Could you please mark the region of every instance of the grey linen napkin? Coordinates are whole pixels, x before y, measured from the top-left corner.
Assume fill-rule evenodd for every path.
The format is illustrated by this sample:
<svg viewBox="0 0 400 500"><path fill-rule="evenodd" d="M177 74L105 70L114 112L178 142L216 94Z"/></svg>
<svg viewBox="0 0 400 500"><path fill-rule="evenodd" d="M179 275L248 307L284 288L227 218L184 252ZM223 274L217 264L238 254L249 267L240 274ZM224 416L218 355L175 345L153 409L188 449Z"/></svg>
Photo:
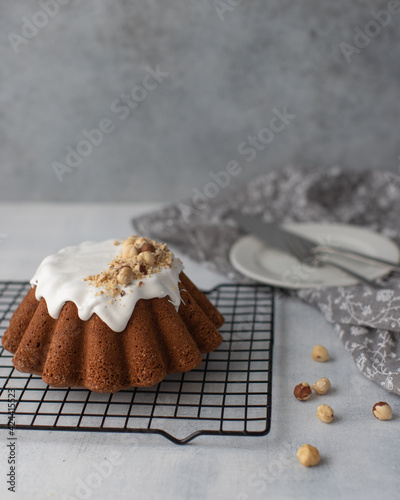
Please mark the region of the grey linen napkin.
<svg viewBox="0 0 400 500"><path fill-rule="evenodd" d="M257 177L244 186L236 189L222 189L211 199L206 198L203 191L193 190L193 198L173 204L153 213L133 219L133 224L140 233L168 242L196 261L203 262L212 269L225 274L236 281L245 283L250 281L234 270L228 258L230 248L242 234L230 217L230 213L237 210L262 217L266 221L293 222L338 222L365 226L390 238L400 245L400 178L381 172L349 172L337 167L315 170L289 167ZM373 290L363 286L335 287L287 292L318 308L335 329L359 369L365 376L384 387L387 391L400 395L400 275L392 274L383 281L385 287L381 290Z"/></svg>

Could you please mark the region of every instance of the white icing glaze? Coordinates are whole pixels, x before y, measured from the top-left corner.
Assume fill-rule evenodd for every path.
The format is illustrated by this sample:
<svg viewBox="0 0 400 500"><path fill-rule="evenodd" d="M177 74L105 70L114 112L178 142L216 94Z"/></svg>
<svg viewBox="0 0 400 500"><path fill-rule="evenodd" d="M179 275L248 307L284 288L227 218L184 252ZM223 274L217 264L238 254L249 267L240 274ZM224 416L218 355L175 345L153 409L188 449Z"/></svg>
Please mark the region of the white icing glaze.
<svg viewBox="0 0 400 500"><path fill-rule="evenodd" d="M45 299L50 317L59 318L63 305L69 300L76 304L79 317L86 322L95 313L116 333L124 330L138 300L169 296L171 302L178 311L181 300L178 284L183 265L175 257L171 268L166 268L145 278L136 280L130 285L121 287L127 293L122 297L118 296L113 298L105 294L97 295L102 289L90 284L83 279L90 275L96 275L107 269L109 264L121 251L121 245L114 245L114 240L110 239L103 242L85 242L77 246L72 246L62 249L56 254L50 255L43 260L30 282L32 286L36 285L36 300ZM144 283L138 287L140 281Z"/></svg>

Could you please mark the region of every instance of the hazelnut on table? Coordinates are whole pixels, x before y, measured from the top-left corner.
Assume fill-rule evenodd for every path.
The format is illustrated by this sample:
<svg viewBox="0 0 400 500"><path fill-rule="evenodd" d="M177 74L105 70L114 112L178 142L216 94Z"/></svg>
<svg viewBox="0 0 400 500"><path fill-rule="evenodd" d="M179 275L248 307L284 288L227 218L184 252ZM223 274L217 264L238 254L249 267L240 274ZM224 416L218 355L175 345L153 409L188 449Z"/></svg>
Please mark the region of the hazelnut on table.
<svg viewBox="0 0 400 500"><path fill-rule="evenodd" d="M308 383L303 382L303 383L298 384L294 389L294 395L297 399L301 401L305 401L308 400L311 395L312 391L311 388Z"/></svg>
<svg viewBox="0 0 400 500"><path fill-rule="evenodd" d="M380 420L388 420L392 419L392 410L389 404L385 402L381 401L382 402L378 402L374 405L372 410L375 417Z"/></svg>
<svg viewBox="0 0 400 500"><path fill-rule="evenodd" d="M327 393L331 387L331 385L330 381L326 377L322 377L311 386L314 391L319 395L323 395Z"/></svg>
<svg viewBox="0 0 400 500"><path fill-rule="evenodd" d="M320 420L325 423L331 423L334 417L334 413L333 409L329 406L325 404L324 404L317 406L317 415Z"/></svg>
<svg viewBox="0 0 400 500"><path fill-rule="evenodd" d="M316 345L313 347L312 354L312 358L316 361L320 362L324 362L329 360L329 354L326 348L320 345Z"/></svg>
<svg viewBox="0 0 400 500"><path fill-rule="evenodd" d="M307 467L313 466L317 465L320 461L320 457L319 452L317 448L309 444L305 444L297 450L297 456L301 464Z"/></svg>

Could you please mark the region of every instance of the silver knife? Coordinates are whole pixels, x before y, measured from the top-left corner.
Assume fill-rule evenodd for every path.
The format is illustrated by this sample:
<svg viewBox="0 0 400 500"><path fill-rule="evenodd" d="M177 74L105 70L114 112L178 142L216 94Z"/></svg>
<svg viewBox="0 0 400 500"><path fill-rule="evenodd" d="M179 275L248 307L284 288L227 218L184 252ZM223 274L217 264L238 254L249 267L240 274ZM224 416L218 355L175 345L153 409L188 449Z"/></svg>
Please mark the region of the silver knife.
<svg viewBox="0 0 400 500"><path fill-rule="evenodd" d="M254 234L272 246L278 247L287 251L287 236L297 237L306 246L311 249L316 256L323 254L328 254L344 256L359 261L360 260L374 264L390 267L393 271L400 272L400 266L398 262L393 262L371 256L335 245L322 244L316 241L304 237L283 228L277 224L273 223L265 223L257 217L239 213L235 213L231 216L238 224L243 229L247 232Z"/></svg>

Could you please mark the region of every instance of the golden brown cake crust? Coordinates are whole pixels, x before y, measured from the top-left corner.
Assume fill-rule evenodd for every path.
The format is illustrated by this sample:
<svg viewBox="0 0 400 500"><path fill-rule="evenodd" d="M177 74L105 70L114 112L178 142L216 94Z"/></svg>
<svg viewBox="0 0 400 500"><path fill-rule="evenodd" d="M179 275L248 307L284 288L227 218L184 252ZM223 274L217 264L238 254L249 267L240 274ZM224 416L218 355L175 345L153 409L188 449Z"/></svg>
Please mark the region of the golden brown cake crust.
<svg viewBox="0 0 400 500"><path fill-rule="evenodd" d="M11 318L9 327L4 334L2 341L3 347L12 353L15 353L17 349L22 337L26 330L38 306L38 303L35 296L35 288L31 288L23 299Z"/></svg>
<svg viewBox="0 0 400 500"><path fill-rule="evenodd" d="M57 321L49 316L45 300L36 301L34 288L30 289L11 319L10 324L2 339L4 348L15 354L12 362L19 371L41 375L45 382L54 387L85 387L97 392L113 392L133 386L142 387L155 385L169 373L190 371L201 364L202 358L201 354L215 350L223 340L217 329L224 321L222 316L201 291L182 273L180 287L183 301L177 313L168 297L138 301L126 328L121 332L114 332L95 314L86 322L79 318L76 305L70 301L65 304Z"/></svg>
<svg viewBox="0 0 400 500"><path fill-rule="evenodd" d="M221 327L224 323L224 318L218 310L209 300L193 283L185 274L186 273L180 272L180 279L181 283L185 289L193 298L213 323L217 329Z"/></svg>

